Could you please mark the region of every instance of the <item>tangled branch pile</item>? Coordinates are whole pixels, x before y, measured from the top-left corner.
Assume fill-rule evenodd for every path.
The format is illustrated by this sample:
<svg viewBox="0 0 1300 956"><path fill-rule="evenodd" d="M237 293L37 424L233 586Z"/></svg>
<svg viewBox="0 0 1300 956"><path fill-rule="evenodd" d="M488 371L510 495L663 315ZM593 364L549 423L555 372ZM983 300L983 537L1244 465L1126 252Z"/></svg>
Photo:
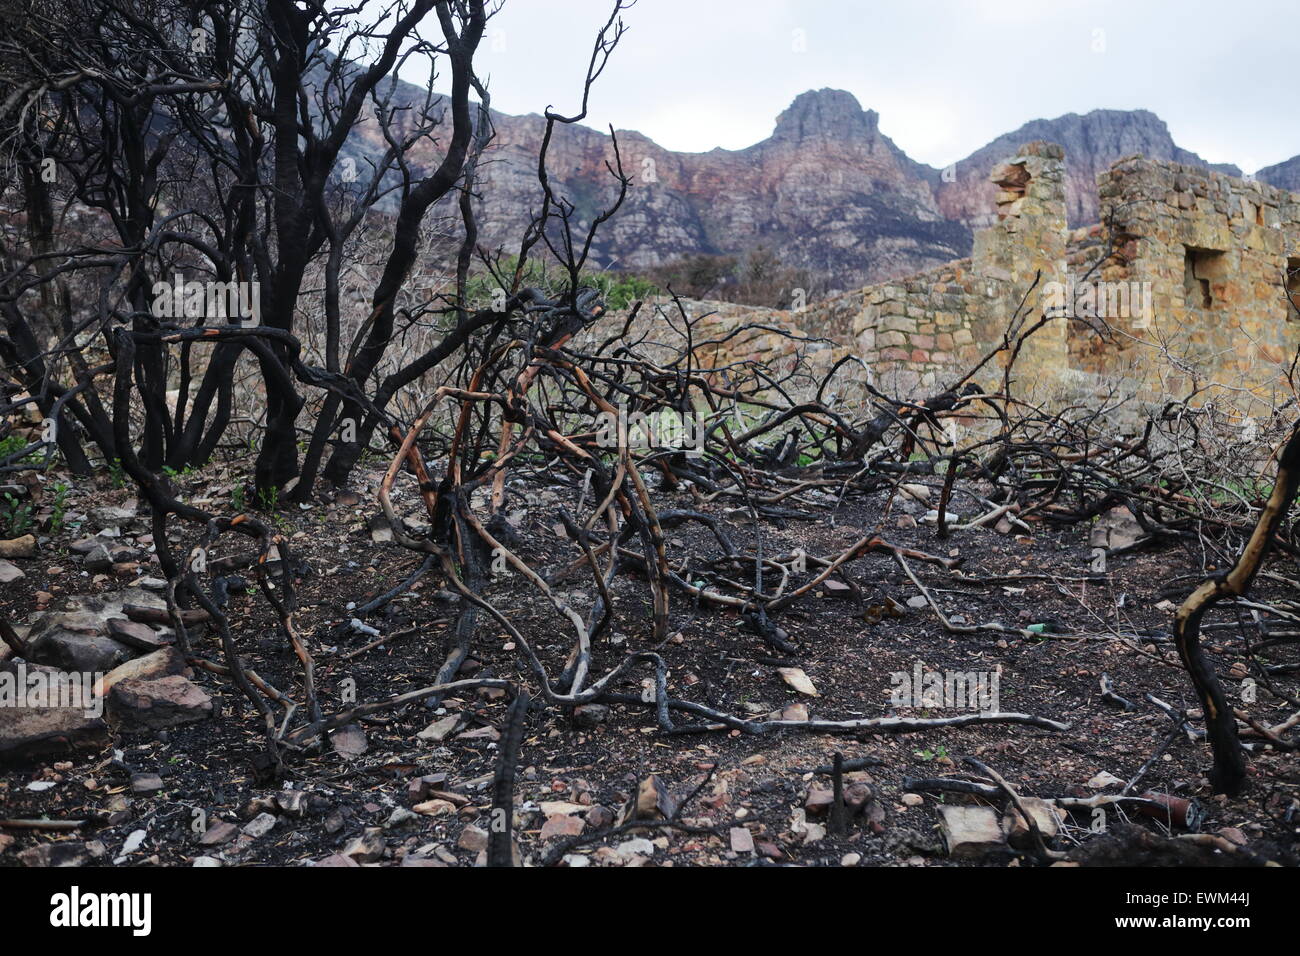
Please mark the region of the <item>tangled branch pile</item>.
<svg viewBox="0 0 1300 956"><path fill-rule="evenodd" d="M993 350L937 394L921 399L889 394L857 360L819 365L814 342L777 328L793 345L780 366L711 363L723 341L698 336L699 316L681 299L638 304L616 319L586 278L592 241L630 186L615 147L607 205L584 214L551 186L546 155L555 128L585 118L587 97L622 32L618 3L595 43L579 113L548 113L538 161L538 207L514 257L476 245L474 177L492 137L488 94L472 63L488 15L481 2L420 0L381 27L360 28L324 11L281 3L31 3L5 50L4 142L25 219L8 219L0 278L5 429L32 405L47 426L10 446L0 469L20 471L41 451L84 473L96 458L119 465L146 497L167 589L168 618L190 662L230 679L263 718L269 772L320 747L330 731L369 715L481 686L515 695L495 799L508 805L520 724L530 698L560 709L607 702L648 708L664 733L899 732L994 721L1062 731L1070 724L1043 715L995 712L944 718L757 719L671 696L661 646L682 616L733 608L778 663L792 664L801 649L781 625L782 615L823 587L854 587L848 570L866 554L887 554L926 597L948 633L1030 635L1014 621L965 622L946 617L917 572L924 566L973 586L998 584L962 574L959 560L891 542L890 511L924 477L943 479L932 515L940 540L987 526L1083 525L1124 507L1141 528L1136 541L1096 547L1093 576L1116 554L1155 542L1176 543L1194 555L1208 580L1188 598L1169 633L1120 636L1174 641L1199 695L1215 757L1214 786L1235 793L1246 775L1239 739L1294 750L1300 714L1271 728L1232 708L1199 646L1202 615L1216 602L1233 607L1261 690L1297 708L1292 649L1300 598L1292 573L1260 571L1270 548L1294 560L1300 541L1285 515L1300 479L1300 438L1291 435L1273 474L1267 447L1287 431L1285 408L1247 433L1201 393L1145 409L1117 398L1066 406L1019 392L1016 375L1025 343L1048 322L1072 320L1020 309ZM235 370L252 365L260 396L252 493L261 505L310 501L326 481L342 487L367 451L389 460L377 498L399 544L424 557L416 574L355 612L373 615L424 574L434 574L460 598L443 661L431 663L425 686L331 710L321 699L316 663L329 636L299 631L294 587L302 568L285 536L251 510L221 515L182 501L168 475L219 453L241 397ZM252 566L299 669L278 686L248 665L227 597L229 574ZM204 307L181 317L161 310L153 288L177 272L218 283L257 282L261 323L248 324ZM838 553L780 549L764 543L767 527L830 520L848 500L883 500L878 520ZM530 558L509 518L511 504L540 484L564 492L554 517L568 551L545 566ZM566 635L567 652L556 660L492 598L500 574L531 587ZM354 235L380 223L392 232L363 317L349 323L344 292ZM393 70L416 55L449 65L451 104L395 102ZM460 220L444 286L422 296L417 265L421 230L452 212ZM525 664L517 678L457 676L487 628L509 634ZM385 143L358 185L335 177L363 111ZM675 549L666 531L687 523L706 529L716 546L708 557ZM550 257L567 279L558 290L523 285L529 255ZM501 293L490 309L469 307L474 261ZM413 151L448 121L452 126L436 166L417 166ZM559 585L584 575L595 589L590 606L573 606ZM1268 604L1247 598L1247 587L1261 572L1278 588ZM189 631L201 619L219 636L220 656L207 652ZM616 635L636 647L600 667L597 649ZM247 538L248 548L213 561L209 554L227 536ZM493 858L508 860L508 838L493 832ZM603 339L588 334L602 316L618 328ZM431 13L441 36L423 39L418 29ZM369 43L372 66L348 57Z"/></svg>

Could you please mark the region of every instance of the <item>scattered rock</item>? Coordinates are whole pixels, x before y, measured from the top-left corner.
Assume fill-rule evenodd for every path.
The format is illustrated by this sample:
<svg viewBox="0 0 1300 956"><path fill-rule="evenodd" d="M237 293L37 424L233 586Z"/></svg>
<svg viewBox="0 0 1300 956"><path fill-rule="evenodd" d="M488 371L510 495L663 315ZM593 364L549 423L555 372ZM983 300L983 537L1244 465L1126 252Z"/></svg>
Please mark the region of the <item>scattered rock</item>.
<svg viewBox="0 0 1300 956"><path fill-rule="evenodd" d="M1061 813L1055 805L1034 797L1021 797L1020 801L1038 828L1045 841L1049 843L1058 835L1062 819ZM1002 825L1007 835L1007 840L1012 846L1022 849L1030 848L1034 843L1032 835L1025 820L1012 804L1008 802L1007 811L1003 816Z"/></svg>
<svg viewBox="0 0 1300 956"><path fill-rule="evenodd" d="M677 802L666 786L657 776L652 774L639 783L633 807L633 818L638 819L665 819L673 816L677 809Z"/></svg>
<svg viewBox="0 0 1300 956"><path fill-rule="evenodd" d="M467 825L462 832L457 843L458 848L475 853L486 850L488 845L488 832L474 825Z"/></svg>
<svg viewBox="0 0 1300 956"><path fill-rule="evenodd" d="M168 647L129 661L115 668L97 680L95 684L95 693L100 697L106 696L117 683L129 679L152 679L175 675L189 677L191 673L182 654L175 649Z"/></svg>
<svg viewBox="0 0 1300 956"><path fill-rule="evenodd" d="M443 741L463 725L463 718L461 714L455 713L444 717L430 724L423 730L416 734L417 739L439 743Z"/></svg>
<svg viewBox="0 0 1300 956"><path fill-rule="evenodd" d="M648 857L653 855L655 851L655 846L650 840L643 838L635 838L623 842L614 847L615 854L624 862L631 862L634 857Z"/></svg>
<svg viewBox="0 0 1300 956"><path fill-rule="evenodd" d="M138 794L153 793L159 791L163 788L164 784L161 776L155 773L133 773L131 777L131 791Z"/></svg>
<svg viewBox="0 0 1300 956"><path fill-rule="evenodd" d="M540 806L541 813L545 816L550 816L554 814L563 814L568 815L585 813L588 809L587 805L566 801L541 801Z"/></svg>
<svg viewBox="0 0 1300 956"><path fill-rule="evenodd" d="M796 703L787 706L779 713L782 720L794 722L806 722L810 720L810 715L807 705L800 703Z"/></svg>
<svg viewBox="0 0 1300 956"><path fill-rule="evenodd" d="M421 778L417 778L407 781L406 798L408 803L415 804L424 801L427 797L431 786Z"/></svg>
<svg viewBox="0 0 1300 956"><path fill-rule="evenodd" d="M1092 789L1104 789L1111 786L1124 783L1124 781L1107 771L1100 771L1087 782L1086 786Z"/></svg>
<svg viewBox="0 0 1300 956"><path fill-rule="evenodd" d="M809 678L801 668L793 667L780 667L778 672L786 684L800 693L810 696L820 696Z"/></svg>
<svg viewBox="0 0 1300 956"><path fill-rule="evenodd" d="M111 570L114 562L105 544L99 544L83 558L83 567L87 570L93 572L105 572Z"/></svg>
<svg viewBox="0 0 1300 956"><path fill-rule="evenodd" d="M334 751L346 759L352 759L365 754L368 749L368 741L365 733L359 724L349 724L335 730L330 736L331 745Z"/></svg>
<svg viewBox="0 0 1300 956"><path fill-rule="evenodd" d="M142 847L147 836L147 831L143 829L137 829L129 834L123 844L121 851L121 856L126 856L137 851Z"/></svg>
<svg viewBox="0 0 1300 956"><path fill-rule="evenodd" d="M234 824L229 822L221 821L209 827L199 840L199 844L205 846L218 846L228 843L238 835L240 829Z"/></svg>
<svg viewBox="0 0 1300 956"><path fill-rule="evenodd" d="M940 818L940 831L950 856L962 858L975 857L1000 848L1005 845L1005 838L996 811L989 807L977 806L941 806L939 810Z"/></svg>
<svg viewBox="0 0 1300 956"><path fill-rule="evenodd" d="M105 626L101 618L89 612L45 613L28 635L27 652L28 659L36 663L52 665L63 670L85 672L107 672L135 656L131 648L102 633Z"/></svg>
<svg viewBox="0 0 1300 956"><path fill-rule="evenodd" d="M69 545L69 550L78 555L85 556L93 551L104 543L103 539L96 537L86 537L76 541Z"/></svg>
<svg viewBox="0 0 1300 956"><path fill-rule="evenodd" d="M268 812L261 812L244 826L241 831L242 835L252 840L258 839L269 833L276 825L278 821L274 815Z"/></svg>
<svg viewBox="0 0 1300 956"><path fill-rule="evenodd" d="M588 729L593 728L605 722L609 715L609 706L600 704L587 704L576 707L573 712L574 721L577 726Z"/></svg>
<svg viewBox="0 0 1300 956"><path fill-rule="evenodd" d="M827 830L823 825L815 823L806 823L803 828L803 841L806 845L819 842L825 838Z"/></svg>
<svg viewBox="0 0 1300 956"><path fill-rule="evenodd" d="M805 802L805 809L808 815L822 815L828 812L834 801L833 791L829 788L818 785L814 785L809 788Z"/></svg>
<svg viewBox="0 0 1300 956"><path fill-rule="evenodd" d="M456 813L456 806L448 800L434 799L412 806L413 811L422 815L436 817L450 815Z"/></svg>
<svg viewBox="0 0 1300 956"><path fill-rule="evenodd" d="M79 867L89 865L91 860L91 854L85 843L74 841L55 841L34 846L20 852L17 858L27 867Z"/></svg>
<svg viewBox="0 0 1300 956"><path fill-rule="evenodd" d="M80 700L55 700L63 706L0 706L0 762L23 760L43 754L62 753L77 748L99 748L108 741L108 727L100 715L97 699L82 696ZM48 686L65 677L56 669L21 661L0 661L0 674L11 675L5 679L29 688L33 673L41 673Z"/></svg>
<svg viewBox="0 0 1300 956"><path fill-rule="evenodd" d="M1243 831L1235 827L1223 827L1218 830L1217 834L1232 843L1238 846L1246 846L1249 841Z"/></svg>
<svg viewBox="0 0 1300 956"><path fill-rule="evenodd" d="M490 726L484 726L473 730L462 733L458 736L457 740L486 740L492 742L499 741L501 736L499 731L494 727Z"/></svg>
<svg viewBox="0 0 1300 956"><path fill-rule="evenodd" d="M0 540L0 558L34 558L37 553L37 544L36 539L32 533L15 538L6 540Z"/></svg>
<svg viewBox="0 0 1300 956"><path fill-rule="evenodd" d="M394 809L384 824L384 829L394 829L416 824L421 821L421 815L413 811L402 807L399 807Z"/></svg>
<svg viewBox="0 0 1300 956"><path fill-rule="evenodd" d="M25 577L25 573L14 564L6 560L0 559L0 584L7 584L16 581Z"/></svg>
<svg viewBox="0 0 1300 956"><path fill-rule="evenodd" d="M732 851L739 853L753 852L756 848L751 831L745 827L731 827L729 832L730 838L730 846Z"/></svg>
<svg viewBox="0 0 1300 956"><path fill-rule="evenodd" d="M388 543L393 541L393 531L385 514L376 514L369 519L368 524L371 540L376 543Z"/></svg>
<svg viewBox="0 0 1300 956"><path fill-rule="evenodd" d="M609 808L602 805L597 805L588 809L584 816L587 824L595 829L603 829L612 825L615 819L615 813Z"/></svg>
<svg viewBox="0 0 1300 956"><path fill-rule="evenodd" d="M155 629L149 625L122 618L112 618L107 621L108 634L119 642L137 650L147 653L157 651L172 644L172 638L170 634Z"/></svg>
<svg viewBox="0 0 1300 956"><path fill-rule="evenodd" d="M366 828L361 835L353 839L340 851L340 855L351 860L357 864L374 862L382 858L385 848L382 828Z"/></svg>
<svg viewBox="0 0 1300 956"><path fill-rule="evenodd" d="M929 501L931 494L931 490L928 486L917 483L905 483L900 486L900 490L905 494L916 500L924 503Z"/></svg>
<svg viewBox="0 0 1300 956"><path fill-rule="evenodd" d="M923 523L937 525L939 517L938 510L929 510L921 519ZM949 512L945 513L946 522L950 525L960 522L961 518L960 515Z"/></svg>
<svg viewBox="0 0 1300 956"><path fill-rule="evenodd" d="M123 730L156 730L200 721L212 717L213 707L211 698L198 686L182 676L172 675L155 679L132 678L119 681L111 689L108 700L111 714L121 723Z"/></svg>
<svg viewBox="0 0 1300 956"><path fill-rule="evenodd" d="M542 841L563 837L573 837L581 834L586 826L583 819L575 815L557 813L548 816L541 830L540 837Z"/></svg>

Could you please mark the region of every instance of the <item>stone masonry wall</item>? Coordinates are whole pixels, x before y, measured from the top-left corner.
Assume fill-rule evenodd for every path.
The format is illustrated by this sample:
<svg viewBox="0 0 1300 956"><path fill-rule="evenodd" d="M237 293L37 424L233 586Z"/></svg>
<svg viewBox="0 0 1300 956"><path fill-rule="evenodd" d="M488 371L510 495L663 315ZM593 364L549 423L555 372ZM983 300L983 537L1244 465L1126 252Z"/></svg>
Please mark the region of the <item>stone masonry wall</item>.
<svg viewBox="0 0 1300 956"><path fill-rule="evenodd" d="M1033 322L1046 311L1065 316L1034 333L1017 362L1017 380L1025 384L1078 394L1143 393L1149 396L1181 396L1188 389L1211 381L1273 400L1300 339L1300 318L1284 292L1289 271L1296 274L1289 286L1300 304L1300 195L1190 166L1135 157L1122 159L1097 178L1103 223L1071 231L1066 222L1063 150L1054 144L1038 142L1023 146L1016 157L994 168L990 178L998 187L996 224L976 234L972 257L902 279L874 285L815 304L789 320L810 332L829 335L856 350L879 377L891 376L901 394L930 394L954 379L998 343L1016 315ZM1079 289L1090 284L1093 306L1085 306ZM1089 272L1110 250L1114 253L1096 270Z"/></svg>
<svg viewBox="0 0 1300 956"><path fill-rule="evenodd" d="M1073 237L1078 252L1071 270L1080 273L1099 258L1108 239L1118 253L1098 270L1102 281L1149 289L1151 313L1106 317L1116 335L1106 338L1084 323L1070 323L1067 366L1102 380L1124 375L1176 397L1206 381L1249 389L1267 398L1284 376L1300 337L1300 325L1285 292L1289 268L1300 266L1300 195L1193 167L1135 157L1121 160L1098 178L1103 223L1091 231L1095 245L1087 249L1083 237Z"/></svg>
<svg viewBox="0 0 1300 956"><path fill-rule="evenodd" d="M875 285L810 309L810 315L802 317L806 328L824 329L823 313L853 312L848 332L864 360L901 392L925 394L942 387L951 372L969 367L995 342L999 341L1038 272L1050 273L1064 270L1066 221L1063 150L1054 144L1033 143L1023 146L1016 157L995 167L990 178L998 187L996 224L976 234L972 257L903 279ZM1033 338L1024 358L1027 366L1041 366L1066 346L1063 329L1046 328Z"/></svg>
<svg viewBox="0 0 1300 956"><path fill-rule="evenodd" d="M1193 167L1135 157L1121 159L1097 178L1103 222L1073 231L1066 224L1064 151L1054 143L1034 142L994 169L989 179L998 186L995 224L976 233L972 257L785 311L718 303L686 303L691 314L717 313L702 321L695 337L726 339L704 358L716 367L746 359L780 367L797 345L769 328L830 340L809 349L813 367L851 355L861 357L873 382L904 398L930 395L948 385L1001 342L1009 327L1037 321L1045 313L1060 316L1034 333L1016 362L1019 385L1074 398L1121 393L1160 400L1213 381L1269 402L1276 398L1300 337L1300 316L1287 300L1286 281L1300 304L1300 195Z"/></svg>

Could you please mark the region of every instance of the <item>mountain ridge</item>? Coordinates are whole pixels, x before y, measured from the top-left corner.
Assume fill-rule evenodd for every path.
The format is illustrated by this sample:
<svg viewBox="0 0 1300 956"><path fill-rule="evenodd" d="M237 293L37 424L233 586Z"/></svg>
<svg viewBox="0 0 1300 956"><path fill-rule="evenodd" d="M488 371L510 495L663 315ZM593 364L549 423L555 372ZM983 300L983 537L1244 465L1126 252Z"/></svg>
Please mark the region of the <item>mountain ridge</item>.
<svg viewBox="0 0 1300 956"><path fill-rule="evenodd" d="M973 231L993 221L995 188L987 179L990 169L1024 143L1045 138L1066 148L1067 209L1071 225L1088 225L1098 218L1095 176L1123 156L1138 154L1241 176L1237 166L1211 163L1176 143L1163 120L1150 111L1101 109L1030 121L994 140L942 171L915 160L879 129L880 116L847 91L825 88L802 92L777 116L771 135L744 148L689 152L671 151L635 130L615 130L625 171L633 180L622 210L603 227L593 250L594 264L611 269L646 270L695 254L740 254L760 246L774 250L787 265L808 270L839 290L919 271L970 254ZM546 121L537 113L514 115L492 111L496 136L484 167L478 203L481 241L489 247L516 243L537 204L536 153ZM615 192L605 164L614 157L609 134L581 125L557 126L547 164L556 191L574 202L579 218L590 218ZM1259 172L1261 180L1285 188L1300 187L1300 156ZM415 165L432 165L437 154L426 146ZM355 135L377 146L374 128Z"/></svg>

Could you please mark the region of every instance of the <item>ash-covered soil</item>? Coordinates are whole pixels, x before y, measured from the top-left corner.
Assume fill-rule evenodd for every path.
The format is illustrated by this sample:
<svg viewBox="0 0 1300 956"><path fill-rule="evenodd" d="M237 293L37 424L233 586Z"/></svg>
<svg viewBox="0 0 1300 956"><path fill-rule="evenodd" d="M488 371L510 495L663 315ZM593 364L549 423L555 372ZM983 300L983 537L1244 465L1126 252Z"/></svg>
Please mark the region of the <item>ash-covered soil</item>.
<svg viewBox="0 0 1300 956"><path fill-rule="evenodd" d="M1089 526L964 530L940 541L920 505L882 494L839 502L827 494L784 502L809 517L761 523L763 553L832 557L876 527L892 542L963 561L956 572L912 560L909 565L958 627L1000 623L1005 631L948 632L891 555L875 552L845 566L846 589L819 589L776 617L799 652L781 656L752 631L735 610L700 605L674 592L668 641L652 642L649 589L632 571L615 579L615 623L595 647L592 675L603 675L631 651L654 650L668 662L670 695L750 718L805 709L813 719L955 716L970 709L894 707L894 674L936 670L996 674L1000 709L1070 722L1065 732L1001 723L900 734L712 731L671 735L657 726L653 707L618 704L579 713L538 702L527 717L515 794L520 858L535 865L567 839L598 837L568 850L569 865L1023 865L1029 860L1004 848L951 857L940 840L939 806L989 804L981 797L916 791L908 779L971 773L961 758L977 756L1025 796L1117 794L1169 737L1174 723L1146 695L1198 717L1196 701L1167 634L1172 608L1206 572L1190 549L1166 544L1110 558L1106 574L1090 572ZM280 781L261 778L255 758L264 750L262 720L227 679L196 667L192 678L214 699L213 718L159 732L115 736L106 746L0 767L0 819L85 820L76 831L0 830L0 866L38 862L31 849L58 842L77 860L99 865L244 865L370 862L383 865L470 865L481 861L506 696L489 690L373 714L321 752L292 756ZM269 514L311 569L299 582L298 625L316 659L322 704L327 711L429 685L445 656L458 605L435 571L367 622L390 640L345 660L376 638L350 626L353 608L404 579L422 556L371 538L378 471L357 482L357 495ZM1259 747L1249 757L1250 785L1237 800L1211 796L1206 779L1210 749L1183 734L1176 736L1135 788L1197 800L1206 815L1201 831L1221 835L1245 853L1162 843L1185 829L1119 811L1068 817L1055 845L1079 862L1296 862L1300 758ZM95 530L78 517L136 497L103 481L76 486L67 499L67 527L45 532L38 557L13 560L26 576L3 587L0 611L21 627L71 594L112 593L159 571L148 554L147 519L125 527L119 541L144 553L141 567L93 576L67 547ZM291 697L302 690L296 659L252 576L248 590L230 597L230 624L248 665ZM579 554L557 531L556 503L575 504L577 488L512 485L507 510L529 564L550 574ZM536 647L551 674L559 673L572 647L570 625L522 578L503 571L483 593ZM1241 702L1246 660L1234 609L1209 617L1206 645L1233 701L1268 726L1295 710L1261 689L1254 703ZM662 827L599 838L651 774L678 800L705 784L679 814L686 828ZM483 614L465 673L536 684L510 636ZM847 779L858 805L844 834L832 833L819 790L830 778L809 773L838 753L870 764ZM187 500L227 513L236 479L221 465L176 479ZM691 507L724 518L738 548L752 552L756 533L744 508L657 491L660 507ZM709 530L689 522L666 531L672 565L688 567L719 556ZM556 589L585 614L596 590L586 570L571 575ZM199 625L192 633L196 655L222 661L215 633ZM781 676L780 667L802 669L817 696L798 692ZM614 690L638 696L651 670L640 666ZM1105 673L1132 710L1103 701L1099 681ZM247 540L227 535L210 557L247 549ZM418 497L410 490L399 501L421 522ZM200 530L173 522L180 543ZM1278 688L1295 693L1294 675L1278 677ZM441 721L444 738L419 733Z"/></svg>

